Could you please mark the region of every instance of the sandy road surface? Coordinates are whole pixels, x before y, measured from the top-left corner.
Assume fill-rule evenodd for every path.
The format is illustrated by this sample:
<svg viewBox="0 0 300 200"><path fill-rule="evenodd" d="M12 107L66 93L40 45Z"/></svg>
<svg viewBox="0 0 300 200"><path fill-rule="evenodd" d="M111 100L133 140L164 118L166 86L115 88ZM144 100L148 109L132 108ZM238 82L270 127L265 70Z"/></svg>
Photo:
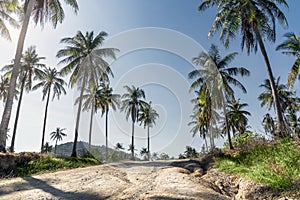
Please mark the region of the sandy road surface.
<svg viewBox="0 0 300 200"><path fill-rule="evenodd" d="M109 199L168 199L168 200L183 199L224 200L228 198L222 196L210 188L207 183L192 174L187 170L179 167L169 166L173 163L169 161L141 162L128 162L108 164L85 168L81 168L38 175L30 177L20 178L16 178L5 180L0 180L0 199L6 200L23 199L64 199L73 200L80 199L84 200Z"/></svg>

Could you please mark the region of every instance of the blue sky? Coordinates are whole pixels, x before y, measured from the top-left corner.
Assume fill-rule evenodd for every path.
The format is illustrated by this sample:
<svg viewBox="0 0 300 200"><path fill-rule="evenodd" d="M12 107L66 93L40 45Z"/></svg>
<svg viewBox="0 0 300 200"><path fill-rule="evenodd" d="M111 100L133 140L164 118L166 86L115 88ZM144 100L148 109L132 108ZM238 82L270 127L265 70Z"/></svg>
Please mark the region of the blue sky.
<svg viewBox="0 0 300 200"><path fill-rule="evenodd" d="M267 112L265 108L260 108L257 97L262 90L258 87L267 76L261 53L248 55L240 50L240 40L232 41L230 49L224 49L219 41L218 33L208 41L207 34L214 19L215 9L210 9L203 13L196 11L200 1L166 0L162 1L156 0L149 1L143 0L120 1L116 0L78 0L80 9L77 15L73 14L70 9L66 7L66 20L54 30L49 24L42 29L31 24L28 33L25 44L25 49L31 45L35 45L40 56L46 56L45 64L59 68L63 66L57 66L58 61L55 57L56 53L63 45L59 44L60 38L74 36L78 30L99 32L104 30L109 34L106 45L113 45L121 50L118 60L112 63L112 69L116 77L111 81L117 92L122 94L124 84L141 86L146 91L147 101L151 100L161 116L152 132L152 139L151 146L153 151L164 152L176 156L183 151L186 145L191 145L199 149L202 142L197 138L192 138L187 125L191 108L189 101L194 95L188 93L188 83L187 75L194 67L190 64L191 59L200 53L197 48L202 46L204 50L208 49L212 43L219 45L222 56L235 51L240 53L231 66L243 66L251 70L251 76L239 79L247 88L249 94L243 94L237 90L236 97L249 104L248 110L252 113L250 124L254 131L259 132L263 130L261 123L262 116ZM16 141L16 151L38 151L40 146L42 125L45 102L41 102L41 91L36 91L24 95ZM300 34L297 9L300 3L299 1L288 1L290 6L289 10L283 9L289 21L289 29L284 30L278 25L277 40L275 44L266 43L272 66L276 77L280 75L282 81L286 81L287 74L295 58L285 56L275 51L276 45L283 41L282 35L286 32L291 31ZM68 90L68 94L61 97L60 101L55 100L50 104L47 128L47 133L54 131L56 127L66 128L67 137L64 141L73 141L74 119L76 110L72 103L77 94L74 90ZM130 142L131 124L125 120L125 115L116 113L110 113L110 147L114 146L116 142L120 142L127 146ZM1 66L10 63L15 52L18 30L12 30L13 42L8 42L1 37L0 41L2 46L0 61ZM103 127L104 123L99 113L95 118L95 126L93 132L93 144L104 144ZM89 113L83 114L79 138L83 140L87 140ZM138 149L146 145L145 134L143 127L137 127L136 144ZM138 34L137 30L144 30L145 26L158 29L161 34ZM176 52L176 45L182 45L182 52ZM116 43L121 38L129 32L128 38ZM10 126L11 128L13 123L15 110L13 110ZM300 83L296 82L295 88L299 88ZM122 52L127 47L130 51ZM50 141L48 133L46 141ZM162 50L162 45L168 48ZM170 34L169 38L163 34Z"/></svg>

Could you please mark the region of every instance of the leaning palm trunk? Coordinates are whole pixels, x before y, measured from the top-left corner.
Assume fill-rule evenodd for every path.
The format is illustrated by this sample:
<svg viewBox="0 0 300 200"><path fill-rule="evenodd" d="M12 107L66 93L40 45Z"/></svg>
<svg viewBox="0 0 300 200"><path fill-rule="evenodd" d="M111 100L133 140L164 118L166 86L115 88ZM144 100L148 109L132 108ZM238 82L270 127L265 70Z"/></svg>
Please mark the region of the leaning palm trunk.
<svg viewBox="0 0 300 200"><path fill-rule="evenodd" d="M286 136L286 132L284 127L284 123L282 111L279 101L277 90L276 91L275 85L274 78L272 70L270 63L264 44L257 26L255 26L255 34L259 44L262 55L263 55L266 66L267 71L269 78L270 83L272 92L274 99L274 104L277 120L278 122L276 131L275 135L278 137L282 137Z"/></svg>
<svg viewBox="0 0 300 200"><path fill-rule="evenodd" d="M148 159L150 162L150 154L151 156L150 151L150 127L148 124L147 129L147 147Z"/></svg>
<svg viewBox="0 0 300 200"><path fill-rule="evenodd" d="M50 98L51 86L48 91L47 99L45 109L44 120L43 127L42 138L41 149L41 153L44 153L44 143L45 135L46 125L47 119L48 107ZM56 151L55 152L56 154Z"/></svg>
<svg viewBox="0 0 300 200"><path fill-rule="evenodd" d="M84 73L83 77L81 90L80 92L79 103L77 113L76 121L75 134L73 146L71 157L77 157L77 148L78 134L80 118L82 106L82 102L83 94L85 86L85 84L87 76L87 70L88 69L84 68Z"/></svg>
<svg viewBox="0 0 300 200"><path fill-rule="evenodd" d="M93 122L94 112L95 106L94 108L94 104L93 102L91 109L90 123L89 132L89 151L91 151L91 140L92 134Z"/></svg>
<svg viewBox="0 0 300 200"><path fill-rule="evenodd" d="M106 129L105 128L106 143L106 162L108 158L108 111L109 113L108 105L106 105L106 111L105 112L106 116L105 123L105 127Z"/></svg>
<svg viewBox="0 0 300 200"><path fill-rule="evenodd" d="M24 89L25 83L25 79L26 75L25 75L22 81L21 86L20 94L19 98L18 103L16 114L14 125L14 127L12 137L10 149L11 152L14 152L15 141L17 128L18 122L20 111L21 105Z"/></svg>
<svg viewBox="0 0 300 200"><path fill-rule="evenodd" d="M6 152L6 137L9 123L11 115L12 108L17 79L20 67L20 62L22 54L25 39L31 14L35 1L36 0L29 0L29 1L22 26L19 37L13 67L10 80L10 84L6 102L2 117L0 128L0 152Z"/></svg>

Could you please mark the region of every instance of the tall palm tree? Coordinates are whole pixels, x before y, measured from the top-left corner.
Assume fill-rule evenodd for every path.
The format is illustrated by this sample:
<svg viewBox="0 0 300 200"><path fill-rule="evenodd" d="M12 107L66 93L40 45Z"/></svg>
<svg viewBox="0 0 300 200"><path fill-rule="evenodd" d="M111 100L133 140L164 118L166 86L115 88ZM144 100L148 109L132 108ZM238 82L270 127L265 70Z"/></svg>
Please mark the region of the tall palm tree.
<svg viewBox="0 0 300 200"><path fill-rule="evenodd" d="M138 121L139 121L144 124L144 128L148 127L147 128L147 144L148 158L150 161L150 154L151 156L150 149L150 127L154 127L152 126L155 125L155 121L159 116L159 115L156 111L151 105L152 102L150 101L151 102L142 105L139 113L138 114Z"/></svg>
<svg viewBox="0 0 300 200"><path fill-rule="evenodd" d="M228 48L231 39L235 39L238 35L241 35L241 43L242 51L246 45L248 55L252 50L256 53L258 45L264 58L264 59L269 79L271 84L272 94L274 98L275 111L278 119L278 135L281 137L285 136L284 121L283 116L275 86L274 78L271 66L264 43L264 39L268 41L275 42L276 38L276 20L284 27L287 27L287 21L285 15L281 10L281 6L289 7L286 0L237 0L233 1L225 0L203 0L199 7L199 11L203 11L210 7L217 6L217 12L212 26L207 37L210 37L218 31L220 31L220 38Z"/></svg>
<svg viewBox="0 0 300 200"><path fill-rule="evenodd" d="M6 25L6 21L11 25L14 27L18 28L19 26L17 20L12 17L11 14L16 13L18 13L19 9L19 4L18 0L0 0L0 35L5 38L11 41L11 39L9 31Z"/></svg>
<svg viewBox="0 0 300 200"><path fill-rule="evenodd" d="M197 88L205 83L210 82L208 86L213 84L213 88L221 84L222 88L220 93L224 93L226 100L234 99L234 91L231 87L231 85L235 86L241 89L245 93L247 92L246 89L241 82L233 77L238 75L245 76L249 76L250 72L246 68L242 67L227 67L234 59L238 53L234 52L227 55L222 58L219 51L218 47L216 45L212 44L210 48L208 53L203 52L198 56L193 59L193 64L202 66L205 68L215 68L213 69L196 69L189 73L189 79L197 79L192 83L191 88L193 89ZM226 109L223 103L223 110L225 117L225 123L230 149L233 149L230 133L228 127L228 123L226 115ZM213 95L214 99L224 98L222 94L217 96L212 88L209 88L210 95ZM207 71L210 70L217 74L214 76L210 74L208 78ZM213 78L215 80L209 80ZM225 98L223 101L225 104ZM221 81L221 83L218 82Z"/></svg>
<svg viewBox="0 0 300 200"><path fill-rule="evenodd" d="M56 130L56 131L51 132L50 135L52 140L55 140L55 153L56 155L57 147L57 142L63 140L63 136L64 137L68 135L63 132L65 129L66 128L61 128L57 127Z"/></svg>
<svg viewBox="0 0 300 200"><path fill-rule="evenodd" d="M16 52L14 60L13 68L10 81L10 85L6 103L2 117L0 128L0 152L5 152L6 140L5 138L9 123L11 115L13 100L17 80L20 69L20 63L21 59L26 35L31 15L33 18L35 24L40 24L43 26L47 21L51 22L54 28L56 28L57 24L62 22L65 16L61 1L59 0L25 0L24 7L24 13L25 13L18 41L17 46ZM72 7L76 14L78 10L78 5L76 0L64 0L64 3Z"/></svg>
<svg viewBox="0 0 300 200"><path fill-rule="evenodd" d="M77 154L76 149L77 147L78 133L79 128L80 116L82 108L82 99L84 90L91 85L99 85L98 81L106 82L110 80L108 80L108 75L113 75L108 63L103 59L109 57L115 59L115 52L118 50L114 48L100 48L102 45L107 33L101 32L94 37L94 32L87 32L84 36L81 31L77 31L79 32L73 37L69 37L61 39L61 43L65 43L67 45L65 48L58 51L57 56L59 58L63 58L58 64L67 64L61 70L62 75L66 75L71 74L69 83L73 89L76 83L80 85L80 93L76 121L74 137L74 141L73 148L71 156L76 158Z"/></svg>
<svg viewBox="0 0 300 200"><path fill-rule="evenodd" d="M128 120L129 116L131 116L132 124L132 136L131 149L130 147L131 153L131 159L134 160L134 135L134 126L136 121L138 121L138 115L139 111L141 108L146 102L145 102L141 99L145 99L145 94L144 90L139 88L132 85L131 87L127 86L124 86L124 89L125 87L127 93L123 94L122 99L122 104L121 111L124 111L126 114L126 120Z"/></svg>
<svg viewBox="0 0 300 200"><path fill-rule="evenodd" d="M242 134L244 133L246 129L248 124L248 120L247 116L251 116L250 112L243 110L244 108L248 106L248 104L246 103L240 103L239 100L234 100L229 101L227 105L227 115L229 126L230 129L230 126L234 137L236 134L236 130L240 133L238 134Z"/></svg>
<svg viewBox="0 0 300 200"><path fill-rule="evenodd" d="M300 38L294 33L287 33L283 36L287 39L279 45L277 46L276 50L281 50L283 54L294 56L296 57L296 60L293 65L289 73L288 78L288 83L290 88L292 88L295 82L297 76L299 80L300 78Z"/></svg>
<svg viewBox="0 0 300 200"><path fill-rule="evenodd" d="M44 69L41 73L37 78L41 81L35 85L32 89L35 90L42 87L43 88L42 92L43 92L42 100L44 100L47 96L46 103L44 117L41 147L41 153L43 153L44 142L46 127L47 118L49 102L51 94L51 89L53 92L52 99L53 101L56 96L58 100L59 98L62 93L66 95L66 90L64 89L65 81L62 79L60 71L59 73L55 68L44 68Z"/></svg>
<svg viewBox="0 0 300 200"><path fill-rule="evenodd" d="M17 130L18 122L23 96L24 88L26 92L29 92L32 88L32 84L35 77L40 76L42 72L41 68L46 66L40 62L46 58L44 57L40 57L36 51L36 47L32 46L30 46L25 52L21 60L21 66L18 77L20 84L20 93L17 107L16 114L13 131L10 149L11 152L14 152L14 147L16 134ZM3 68L4 72L5 70L11 77L13 69L13 65L8 65Z"/></svg>
<svg viewBox="0 0 300 200"><path fill-rule="evenodd" d="M96 91L97 99L96 97L97 101L96 103L100 105L101 108L102 106L102 115L105 114L105 129L106 147L106 161L108 158L108 115L110 108L110 107L115 111L120 105L120 101L121 95L113 93L113 89L107 84L108 85L103 85L103 86L100 90Z"/></svg>

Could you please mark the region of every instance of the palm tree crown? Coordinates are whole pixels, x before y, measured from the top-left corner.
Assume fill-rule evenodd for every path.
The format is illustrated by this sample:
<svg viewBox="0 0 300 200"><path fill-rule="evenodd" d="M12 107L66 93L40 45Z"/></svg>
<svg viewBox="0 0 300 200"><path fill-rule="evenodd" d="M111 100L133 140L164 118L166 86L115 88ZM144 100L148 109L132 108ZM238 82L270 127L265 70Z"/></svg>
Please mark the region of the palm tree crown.
<svg viewBox="0 0 300 200"><path fill-rule="evenodd" d="M57 142L62 140L63 138L64 137L68 135L63 132L65 129L66 128L62 128L58 127L55 129L57 130L50 133L51 139L51 140L55 140L55 152L56 154L57 146Z"/></svg>
<svg viewBox="0 0 300 200"><path fill-rule="evenodd" d="M287 33L283 36L287 39L277 47L276 50L281 50L283 54L294 56L296 57L296 60L293 65L289 73L288 78L288 83L290 88L292 88L296 79L297 75L299 80L300 78L300 38L294 33Z"/></svg>

